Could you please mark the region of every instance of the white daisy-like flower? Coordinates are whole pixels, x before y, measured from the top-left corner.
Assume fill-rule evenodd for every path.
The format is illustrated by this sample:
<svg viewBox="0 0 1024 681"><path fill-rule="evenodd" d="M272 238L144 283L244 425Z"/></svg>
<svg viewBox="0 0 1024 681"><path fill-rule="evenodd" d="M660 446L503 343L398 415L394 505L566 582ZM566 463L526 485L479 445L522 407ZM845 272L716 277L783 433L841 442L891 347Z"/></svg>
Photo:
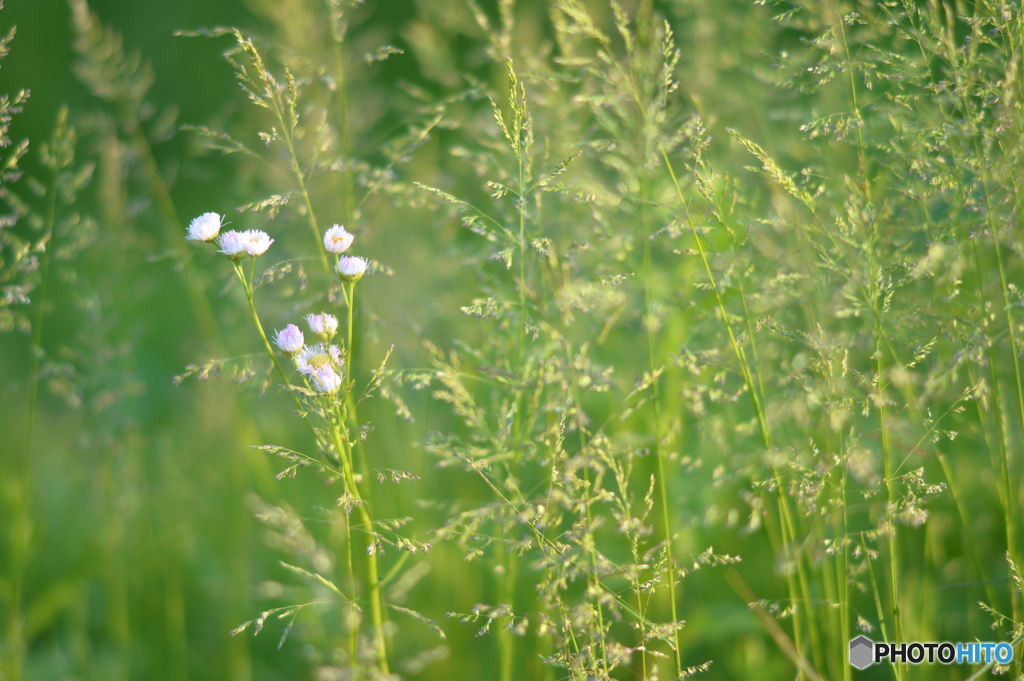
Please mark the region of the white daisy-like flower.
<svg viewBox="0 0 1024 681"><path fill-rule="evenodd" d="M326 251L333 254L341 254L348 250L354 241L354 235L350 233L341 225L335 224L325 232L323 240Z"/></svg>
<svg viewBox="0 0 1024 681"><path fill-rule="evenodd" d="M368 264L364 258L356 256L341 256L338 260L337 267L339 272L343 279L350 281L358 281L364 274Z"/></svg>
<svg viewBox="0 0 1024 681"><path fill-rule="evenodd" d="M299 352L304 347L304 339L303 334L299 328L294 324L289 324L283 329L276 332L274 342L286 355L293 355Z"/></svg>
<svg viewBox="0 0 1024 681"><path fill-rule="evenodd" d="M187 229L186 239L195 241L208 242L214 240L219 233L222 226L223 217L217 213L213 212L207 212L200 215L191 221Z"/></svg>
<svg viewBox="0 0 1024 681"><path fill-rule="evenodd" d="M306 316L306 320L312 332L325 340L331 338L336 334L338 327L338 319L333 315L326 313L321 313L317 314L310 314Z"/></svg>
<svg viewBox="0 0 1024 681"><path fill-rule="evenodd" d="M300 373L310 376L318 370L327 367L341 368L343 364L340 349L334 344L325 347L322 343L311 346L307 346L302 349L295 358L296 365Z"/></svg>
<svg viewBox="0 0 1024 681"><path fill-rule="evenodd" d="M325 366L313 372L311 376L313 385L319 392L327 394L335 393L341 387L342 379L338 373L330 366Z"/></svg>
<svg viewBox="0 0 1024 681"><path fill-rule="evenodd" d="M220 235L218 242L220 248L220 252L235 260L242 258L246 253L246 235L242 232L231 230Z"/></svg>
<svg viewBox="0 0 1024 681"><path fill-rule="evenodd" d="M274 241L267 233L260 230L248 230L244 233L245 239L245 249L248 255L255 257L264 254L269 248Z"/></svg>
<svg viewBox="0 0 1024 681"><path fill-rule="evenodd" d="M330 358L323 344L315 344L317 345L306 346L301 350L295 358L295 362L298 369L303 375L310 375L316 370L330 363Z"/></svg>

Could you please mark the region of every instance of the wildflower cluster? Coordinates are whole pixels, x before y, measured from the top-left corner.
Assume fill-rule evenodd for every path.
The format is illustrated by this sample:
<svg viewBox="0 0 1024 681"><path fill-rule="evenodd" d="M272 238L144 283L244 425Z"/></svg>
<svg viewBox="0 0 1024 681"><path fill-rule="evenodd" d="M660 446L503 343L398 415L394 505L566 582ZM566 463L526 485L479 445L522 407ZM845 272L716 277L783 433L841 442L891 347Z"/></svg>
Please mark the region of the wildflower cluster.
<svg viewBox="0 0 1024 681"><path fill-rule="evenodd" d="M348 651L352 668L360 666L359 635L360 612L353 565L353 534L347 515L357 512L365 537L365 577L373 629L371 646L377 670L382 675L388 675L387 646L377 562L380 547L365 488L370 476L359 469L354 450L360 436L351 431L360 426L354 409L358 399L367 395L373 386L360 396L354 395L355 387L349 371L354 333L353 307L356 285L366 270L367 261L363 258L340 255L351 247L355 237L339 225L333 225L323 236L324 251L340 256L336 266L337 282L343 291L347 314L346 341L343 347L333 341L339 330L339 317L328 312L309 313L305 318L310 334L317 342L307 343L303 331L293 322L274 332L272 345L266 334L255 303L255 264L257 258L266 254L275 241L264 230L222 231L223 217L209 211L194 219L187 228L186 239L213 244L228 258L247 300L255 328L284 389L292 395L296 410L323 451L325 458L317 459L288 448L268 446L264 448L289 460L316 467L331 480L342 479L346 493L337 501L345 516L345 547L349 577L348 594L332 583L332 588L350 608L351 645ZM295 383L279 361L278 352L288 359L299 377ZM317 575L322 583L328 578ZM246 629L247 623L235 631Z"/></svg>

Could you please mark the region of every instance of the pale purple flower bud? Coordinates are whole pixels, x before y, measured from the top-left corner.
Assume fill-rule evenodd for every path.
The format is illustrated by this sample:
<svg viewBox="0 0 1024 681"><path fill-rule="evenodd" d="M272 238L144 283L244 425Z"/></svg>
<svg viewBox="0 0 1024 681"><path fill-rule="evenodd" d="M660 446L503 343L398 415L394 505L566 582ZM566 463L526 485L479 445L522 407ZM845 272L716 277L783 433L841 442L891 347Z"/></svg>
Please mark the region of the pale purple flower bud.
<svg viewBox="0 0 1024 681"><path fill-rule="evenodd" d="M364 258L358 257L343 256L338 259L337 267L339 273L346 281L358 281L364 274L368 264Z"/></svg>
<svg viewBox="0 0 1024 681"><path fill-rule="evenodd" d="M246 253L246 238L244 233L235 230L231 230L220 235L218 242L220 248L220 252L235 260L241 259Z"/></svg>
<svg viewBox="0 0 1024 681"><path fill-rule="evenodd" d="M325 340L332 338L338 330L338 319L333 315L326 313L320 313L318 314L310 314L306 316L306 320L313 333Z"/></svg>
<svg viewBox="0 0 1024 681"><path fill-rule="evenodd" d="M297 354L304 347L304 339L303 334L299 328L294 324L289 324L283 329L276 332L274 341L281 351L290 356Z"/></svg>

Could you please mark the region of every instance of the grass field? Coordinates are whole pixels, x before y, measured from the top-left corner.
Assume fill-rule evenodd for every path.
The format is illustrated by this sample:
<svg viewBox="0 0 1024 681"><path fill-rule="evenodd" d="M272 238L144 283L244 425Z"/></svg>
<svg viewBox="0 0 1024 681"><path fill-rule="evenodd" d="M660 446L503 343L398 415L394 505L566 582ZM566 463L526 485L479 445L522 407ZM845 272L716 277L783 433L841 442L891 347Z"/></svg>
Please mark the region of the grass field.
<svg viewBox="0 0 1024 681"><path fill-rule="evenodd" d="M64 680L654 679L1024 679L1024 538L1021 501L1024 445L1024 6L1004 0L367 0L180 0L7 0L0 19L0 371L0 681ZM1010 662L849 664L849 642L860 634L878 642L1009 642Z"/></svg>

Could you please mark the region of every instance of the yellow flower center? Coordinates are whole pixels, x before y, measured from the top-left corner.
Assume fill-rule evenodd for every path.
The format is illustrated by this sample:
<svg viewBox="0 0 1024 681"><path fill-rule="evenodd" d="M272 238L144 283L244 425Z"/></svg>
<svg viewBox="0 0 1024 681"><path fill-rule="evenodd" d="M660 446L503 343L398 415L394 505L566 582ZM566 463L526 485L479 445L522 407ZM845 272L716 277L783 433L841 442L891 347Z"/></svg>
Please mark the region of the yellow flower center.
<svg viewBox="0 0 1024 681"><path fill-rule="evenodd" d="M331 358L325 353L318 353L310 358L307 363L312 367L316 369L319 369L329 364Z"/></svg>

